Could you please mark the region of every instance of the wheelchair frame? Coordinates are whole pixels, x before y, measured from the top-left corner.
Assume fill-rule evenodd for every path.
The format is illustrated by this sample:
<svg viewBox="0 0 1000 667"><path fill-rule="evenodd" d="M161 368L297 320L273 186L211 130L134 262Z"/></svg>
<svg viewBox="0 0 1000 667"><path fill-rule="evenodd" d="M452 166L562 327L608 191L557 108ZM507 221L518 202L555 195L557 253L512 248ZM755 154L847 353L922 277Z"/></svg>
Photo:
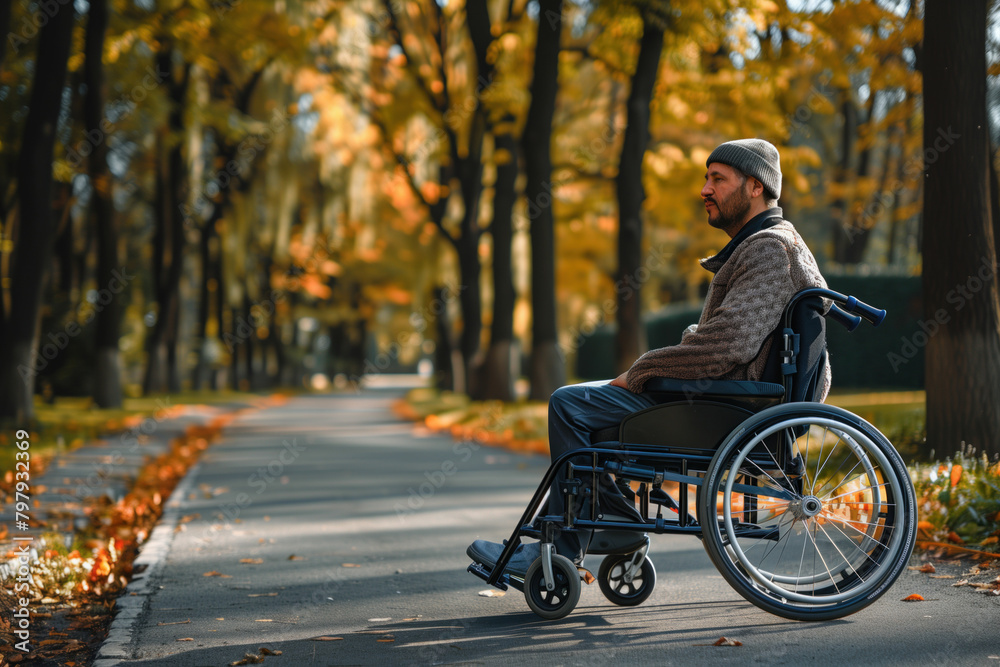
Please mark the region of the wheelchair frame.
<svg viewBox="0 0 1000 667"><path fill-rule="evenodd" d="M790 401L799 352L799 336L792 328L795 310L805 299L820 297L833 303L824 314L853 332L864 318L876 327L886 314L852 297L828 289L810 288L797 292L785 307L781 335L782 384L718 381L708 389L628 415L618 428L618 437L565 453L552 462L492 569L475 562L467 570L499 589L521 589L531 609L544 618L557 619L570 613L580 597L580 568L553 550L557 531L595 530L588 554L605 554L597 579L606 597L618 605L638 605L651 594L656 576L648 556L649 534L698 534L717 569L744 598L768 612L796 620L829 620L856 612L882 595L902 572L915 544L916 499L904 464L892 445L874 426L845 410L819 403ZM629 421L651 420L654 430L661 411L694 409L708 426L708 446L659 442L636 427L640 442L629 441ZM598 510L596 491L604 474L613 475L620 491L637 499L644 523L605 520ZM522 578L503 571L524 537L540 539L541 553ZM540 514L554 481L567 507L563 515ZM697 488L697 516L691 512L689 486ZM676 499L660 487L665 483L677 483ZM798 543L802 544L797 573L792 571ZM810 444L814 433L820 441L815 457ZM791 563L783 556L792 543ZM578 509L589 498L589 513ZM657 506L655 519L649 516L651 504ZM753 554L762 542L772 546ZM664 509L678 516L665 519ZM826 450L832 434L837 440ZM833 460L840 443L845 447Z"/></svg>

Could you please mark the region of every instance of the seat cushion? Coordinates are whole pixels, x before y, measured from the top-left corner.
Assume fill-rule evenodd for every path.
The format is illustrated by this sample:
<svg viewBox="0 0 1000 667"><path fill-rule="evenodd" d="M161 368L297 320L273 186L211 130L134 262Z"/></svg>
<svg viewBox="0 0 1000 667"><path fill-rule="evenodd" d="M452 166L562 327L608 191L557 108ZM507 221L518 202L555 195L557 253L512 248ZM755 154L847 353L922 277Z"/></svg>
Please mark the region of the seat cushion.
<svg viewBox="0 0 1000 667"><path fill-rule="evenodd" d="M778 398L784 396L784 388L782 384L767 382L727 380L686 380L671 378L652 378L645 384L644 391L679 394L689 398L699 396L746 396Z"/></svg>

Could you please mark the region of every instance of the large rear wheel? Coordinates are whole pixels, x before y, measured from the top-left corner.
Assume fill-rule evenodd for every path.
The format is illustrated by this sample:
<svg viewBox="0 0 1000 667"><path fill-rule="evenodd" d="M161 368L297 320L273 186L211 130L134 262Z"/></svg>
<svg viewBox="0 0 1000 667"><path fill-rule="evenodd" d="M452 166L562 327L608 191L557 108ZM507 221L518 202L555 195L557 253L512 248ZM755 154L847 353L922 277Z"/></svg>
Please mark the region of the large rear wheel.
<svg viewBox="0 0 1000 667"><path fill-rule="evenodd" d="M796 620L826 620L846 616L867 606L883 595L904 569L914 546L916 524L914 491L904 464L888 440L874 427L850 412L822 404L801 403L776 406L749 418L716 452L699 495L698 503L706 549L723 576L746 600L776 615Z"/></svg>

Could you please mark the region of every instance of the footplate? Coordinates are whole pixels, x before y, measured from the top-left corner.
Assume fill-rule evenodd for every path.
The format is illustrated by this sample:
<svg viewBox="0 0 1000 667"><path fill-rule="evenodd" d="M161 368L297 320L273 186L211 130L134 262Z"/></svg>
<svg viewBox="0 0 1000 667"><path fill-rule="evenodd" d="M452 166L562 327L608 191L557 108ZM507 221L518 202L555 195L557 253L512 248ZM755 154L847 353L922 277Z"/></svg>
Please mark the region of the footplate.
<svg viewBox="0 0 1000 667"><path fill-rule="evenodd" d="M508 574L502 574L494 586L503 591L507 591L510 586L520 591L523 591L523 581L519 579L510 577ZM468 566L467 571L472 573L485 581L488 581L493 571L486 568L481 564L477 563L473 563Z"/></svg>

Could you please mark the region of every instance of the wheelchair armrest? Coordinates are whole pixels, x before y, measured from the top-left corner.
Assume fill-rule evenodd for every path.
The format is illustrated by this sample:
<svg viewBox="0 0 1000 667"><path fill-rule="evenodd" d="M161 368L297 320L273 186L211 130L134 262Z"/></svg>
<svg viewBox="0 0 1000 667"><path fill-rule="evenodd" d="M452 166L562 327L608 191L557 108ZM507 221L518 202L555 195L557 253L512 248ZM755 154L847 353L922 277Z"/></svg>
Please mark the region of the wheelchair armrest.
<svg viewBox="0 0 1000 667"><path fill-rule="evenodd" d="M784 396L784 385L777 383L754 381L720 380L684 380L673 378L651 378L645 385L644 392L659 392L679 394L687 398L703 396L753 397L780 398Z"/></svg>

